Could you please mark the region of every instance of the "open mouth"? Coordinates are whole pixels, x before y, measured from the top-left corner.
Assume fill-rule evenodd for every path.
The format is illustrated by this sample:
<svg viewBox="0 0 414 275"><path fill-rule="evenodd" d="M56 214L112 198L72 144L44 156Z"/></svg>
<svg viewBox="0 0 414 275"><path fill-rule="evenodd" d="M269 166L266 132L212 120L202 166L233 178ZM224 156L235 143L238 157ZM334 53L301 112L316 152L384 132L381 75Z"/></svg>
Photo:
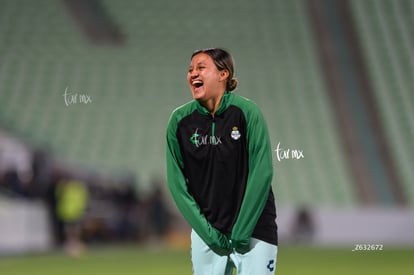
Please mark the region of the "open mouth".
<svg viewBox="0 0 414 275"><path fill-rule="evenodd" d="M194 80L193 82L192 80L192 85L196 88L198 88L202 86L203 86L203 82L200 80Z"/></svg>

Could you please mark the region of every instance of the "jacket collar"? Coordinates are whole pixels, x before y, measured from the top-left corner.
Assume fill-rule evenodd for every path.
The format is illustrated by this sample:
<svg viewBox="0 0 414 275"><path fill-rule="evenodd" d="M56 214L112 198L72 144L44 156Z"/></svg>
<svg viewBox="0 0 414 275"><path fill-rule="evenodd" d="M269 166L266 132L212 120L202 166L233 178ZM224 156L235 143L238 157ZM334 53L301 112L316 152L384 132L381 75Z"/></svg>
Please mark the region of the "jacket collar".
<svg viewBox="0 0 414 275"><path fill-rule="evenodd" d="M221 101L219 107L215 113L215 115L219 115L225 111L229 106L232 93L226 91L221 99ZM210 113L207 108L204 107L200 102L196 101L197 104L196 105L198 112L203 115L210 115Z"/></svg>

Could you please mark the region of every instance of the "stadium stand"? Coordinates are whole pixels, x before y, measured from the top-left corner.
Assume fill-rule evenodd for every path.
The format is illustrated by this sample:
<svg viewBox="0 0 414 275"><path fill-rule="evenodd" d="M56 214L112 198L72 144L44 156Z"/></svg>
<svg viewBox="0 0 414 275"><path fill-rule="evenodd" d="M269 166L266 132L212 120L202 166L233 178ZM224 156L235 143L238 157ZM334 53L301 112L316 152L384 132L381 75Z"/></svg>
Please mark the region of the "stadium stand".
<svg viewBox="0 0 414 275"><path fill-rule="evenodd" d="M414 158L412 152L414 152L414 105L414 80L412 76L414 71L414 57L410 46L414 44L413 21L414 5L411 1L358 1L352 0L351 5L367 65L370 77L374 87L374 95L379 106L382 122L386 129L387 141L391 146L394 160L411 206L414 202L414 188L412 181L414 174L413 168Z"/></svg>

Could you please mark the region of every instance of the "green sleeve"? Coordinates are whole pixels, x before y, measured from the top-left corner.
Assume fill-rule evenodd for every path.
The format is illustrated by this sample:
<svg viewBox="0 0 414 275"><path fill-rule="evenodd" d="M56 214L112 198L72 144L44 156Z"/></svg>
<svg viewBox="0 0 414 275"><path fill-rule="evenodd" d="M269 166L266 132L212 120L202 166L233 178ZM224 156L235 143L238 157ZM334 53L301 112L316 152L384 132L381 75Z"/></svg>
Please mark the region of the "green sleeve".
<svg viewBox="0 0 414 275"><path fill-rule="evenodd" d="M268 131L265 121L259 109L257 107L246 112L247 126L247 142L249 158L248 164L249 168L248 177L244 196L240 210L232 231L231 238L232 246L239 252L244 253L248 251L251 236L259 218L262 213L270 191L273 173L272 154Z"/></svg>
<svg viewBox="0 0 414 275"><path fill-rule="evenodd" d="M208 246L217 253L223 255L228 255L231 251L231 247L227 236L223 234L212 226L210 224L201 212L199 207L193 197L188 191L185 177L183 174L183 162L176 134L177 123L173 116L170 120L167 131L167 148L166 152L167 180L170 192L179 210L193 229Z"/></svg>

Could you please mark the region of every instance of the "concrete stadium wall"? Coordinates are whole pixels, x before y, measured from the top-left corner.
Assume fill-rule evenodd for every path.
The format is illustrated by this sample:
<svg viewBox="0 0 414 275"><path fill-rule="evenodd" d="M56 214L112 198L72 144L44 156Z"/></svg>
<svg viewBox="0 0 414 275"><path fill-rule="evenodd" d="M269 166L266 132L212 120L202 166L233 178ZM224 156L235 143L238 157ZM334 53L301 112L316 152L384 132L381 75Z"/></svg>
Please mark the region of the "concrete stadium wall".
<svg viewBox="0 0 414 275"><path fill-rule="evenodd" d="M314 232L312 237L307 240L310 243L316 245L331 245L350 246L351 249L360 244L365 245L370 244L386 246L414 246L414 210L406 208L390 208L368 207L366 208L340 209L308 209L313 221L314 227ZM278 216L279 232L281 243L286 242L294 242L296 238L294 235L294 226L298 211L294 208L284 208L278 209Z"/></svg>
<svg viewBox="0 0 414 275"><path fill-rule="evenodd" d="M50 224L48 219L47 210L44 204L38 201L14 200L2 197L0 197L0 255L47 251L52 247L52 240L50 232Z"/></svg>

